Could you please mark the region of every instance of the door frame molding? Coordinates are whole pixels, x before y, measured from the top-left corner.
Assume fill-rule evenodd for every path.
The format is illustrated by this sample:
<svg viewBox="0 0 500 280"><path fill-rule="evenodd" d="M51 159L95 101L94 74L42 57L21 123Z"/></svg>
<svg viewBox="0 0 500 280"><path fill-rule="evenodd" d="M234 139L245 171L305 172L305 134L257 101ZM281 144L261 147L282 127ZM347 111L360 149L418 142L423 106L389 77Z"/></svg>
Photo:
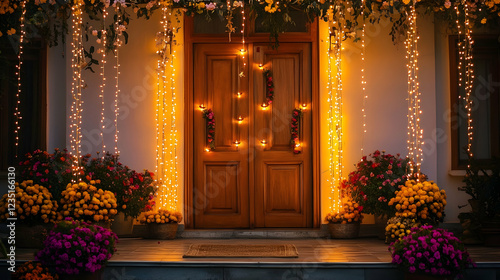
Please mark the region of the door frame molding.
<svg viewBox="0 0 500 280"><path fill-rule="evenodd" d="M193 24L194 22L193 17L184 17L184 121L184 218L185 228L190 229L194 229L193 188L194 174L193 127L194 115L196 111L193 102L193 84L194 80L193 71L193 45L196 43L227 43L227 34L220 36L195 35L193 32L194 28ZM280 35L280 42L306 42L311 43L311 50L312 100L310 108L312 115L312 189L312 202L313 228L318 228L321 226L320 171L320 135L319 130L320 126L319 97L319 63L318 24L317 20L309 25L309 33L290 33ZM251 195L254 191L254 180L251 175L254 169L253 165L249 165L249 190L251 198L249 201L250 221L252 227L255 219L254 200ZM267 34L258 34L244 38L247 44L267 42L269 38ZM238 42L238 36L234 35L235 42ZM253 24L246 24L247 28L253 26ZM252 35L249 31L247 34Z"/></svg>

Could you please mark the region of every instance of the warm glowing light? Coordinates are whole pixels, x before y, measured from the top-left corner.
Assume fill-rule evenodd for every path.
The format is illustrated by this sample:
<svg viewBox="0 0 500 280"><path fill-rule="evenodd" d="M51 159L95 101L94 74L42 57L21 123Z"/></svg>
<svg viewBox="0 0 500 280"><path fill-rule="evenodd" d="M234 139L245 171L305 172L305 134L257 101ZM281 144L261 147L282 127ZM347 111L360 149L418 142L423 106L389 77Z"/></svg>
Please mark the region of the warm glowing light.
<svg viewBox="0 0 500 280"><path fill-rule="evenodd" d="M234 143L237 148L241 143L240 141L236 140Z"/></svg>
<svg viewBox="0 0 500 280"><path fill-rule="evenodd" d="M258 66L260 70L263 70L263 64L259 64Z"/></svg>
<svg viewBox="0 0 500 280"><path fill-rule="evenodd" d="M240 98L242 97L243 93L239 92L237 92L237 97Z"/></svg>
<svg viewBox="0 0 500 280"><path fill-rule="evenodd" d="M465 69L465 108L467 112L467 145L466 149L468 154L469 161L468 162L467 167L470 168L471 159L473 158L472 146L473 138L473 123L472 114L473 102L473 98L471 98L473 86L474 76L473 51L473 46L474 42L472 38L472 27L470 21L469 9L471 8L468 3L464 0L465 26L465 60L466 64Z"/></svg>
<svg viewBox="0 0 500 280"><path fill-rule="evenodd" d="M72 39L71 43L72 57L71 61L72 75L71 91L72 97L72 101L70 119L70 136L71 152L73 156L72 166L73 176L72 181L73 183L81 181L80 174L81 169L79 160L81 156L81 128L83 108L82 90L85 83L82 77L82 65L85 65L85 60L83 48L83 32L82 28L83 24L83 20L82 16L84 3L83 0L78 0L71 6L72 24Z"/></svg>
<svg viewBox="0 0 500 280"><path fill-rule="evenodd" d="M26 34L25 25L26 5L28 1L24 0L20 2L21 6L21 15L19 20L20 24L20 35L18 51L18 63L16 66L17 88L16 96L16 100L14 112L15 120L14 130L15 146L15 158L19 157L18 156L19 141L20 121L22 119L20 109L20 102L21 104L20 98L22 89L21 86L21 69L23 62L23 57L24 39Z"/></svg>
<svg viewBox="0 0 500 280"><path fill-rule="evenodd" d="M418 40L419 38L417 30L417 16L415 8L415 1L410 7L409 22L409 27L406 33L405 47L407 52L406 57L407 61L408 89L408 123L407 130L408 138L407 142L408 152L408 156L410 159L410 175L414 174L418 181L423 154L422 147L422 138L423 130L420 125L420 117L422 113L421 107L421 93L419 89L418 72L418 58L419 54L418 49Z"/></svg>
<svg viewBox="0 0 500 280"><path fill-rule="evenodd" d="M118 119L119 113L118 98L120 93L119 82L120 71L119 54L119 49L122 44L121 38L122 15L123 11L121 5L122 4L117 3L115 9L116 16L114 26L116 36L115 37L116 39L114 43L115 48L114 52L116 63L114 67L116 69L115 78L115 85L114 108L114 117L115 115L114 122L115 130L114 141L115 145L114 150L117 155L120 153L118 147L118 136L119 132L118 127Z"/></svg>
<svg viewBox="0 0 500 280"><path fill-rule="evenodd" d="M269 106L267 102L265 102L260 106L265 110L266 110L268 106Z"/></svg>
<svg viewBox="0 0 500 280"><path fill-rule="evenodd" d="M345 24L344 7L341 5L336 6L330 5L329 13L329 33L327 36L328 49L327 53L328 59L328 68L327 66L328 81L327 85L328 97L327 101L328 105L328 122L329 170L328 183L330 187L330 211L334 212L341 210L341 197L340 184L343 178L342 172L343 168L343 158L342 105L343 107L342 98L342 42L345 37ZM333 21L333 17L339 18L339 21ZM335 74L332 73L335 68Z"/></svg>
<svg viewBox="0 0 500 280"><path fill-rule="evenodd" d="M301 106L302 111L305 111L307 108L307 104L305 103L304 102Z"/></svg>
<svg viewBox="0 0 500 280"><path fill-rule="evenodd" d="M103 160L106 153L106 147L104 139L105 121L105 106L104 91L106 84L105 70L105 66L107 62L106 57L107 39L106 18L108 14L107 10L104 4L102 11L103 18L102 18L101 41L102 45L101 46L101 71L100 73L102 81L101 81L99 97L101 103L100 134L102 149L102 158Z"/></svg>
<svg viewBox="0 0 500 280"><path fill-rule="evenodd" d="M268 142L264 139L263 139L260 141L263 146L265 146L267 143Z"/></svg>
<svg viewBox="0 0 500 280"><path fill-rule="evenodd" d="M199 109L203 111L206 107L204 104L200 104L202 105L199 105Z"/></svg>
<svg viewBox="0 0 500 280"><path fill-rule="evenodd" d="M244 118L240 115L237 119L240 124L242 122Z"/></svg>
<svg viewBox="0 0 500 280"><path fill-rule="evenodd" d="M158 56L157 69L156 132L157 148L157 161L156 168L157 176L158 196L159 200L158 207L162 209L176 210L178 201L178 157L177 153L178 141L178 134L176 118L177 103L176 90L175 86L176 82L176 69L173 64L176 58L176 51L170 43L174 39L169 37L176 33L176 28L170 25L169 18L171 18L171 13L165 1L161 3L162 16L161 21L162 31L159 37L161 41L158 45L162 46L162 50L157 51ZM202 110L206 107L202 104L198 107ZM170 51L166 50L170 47Z"/></svg>
<svg viewBox="0 0 500 280"><path fill-rule="evenodd" d="M366 90L365 66L366 41L366 21L364 17L365 0L362 0L360 9L361 11L361 18L363 21L363 25L361 31L361 48L362 46L361 53L361 81L363 101L362 102L362 125L361 146L361 157L365 156L364 155L364 142L366 135L367 130L366 129L366 104L368 97Z"/></svg>
<svg viewBox="0 0 500 280"><path fill-rule="evenodd" d="M211 151L210 148L205 148L205 152L210 152Z"/></svg>

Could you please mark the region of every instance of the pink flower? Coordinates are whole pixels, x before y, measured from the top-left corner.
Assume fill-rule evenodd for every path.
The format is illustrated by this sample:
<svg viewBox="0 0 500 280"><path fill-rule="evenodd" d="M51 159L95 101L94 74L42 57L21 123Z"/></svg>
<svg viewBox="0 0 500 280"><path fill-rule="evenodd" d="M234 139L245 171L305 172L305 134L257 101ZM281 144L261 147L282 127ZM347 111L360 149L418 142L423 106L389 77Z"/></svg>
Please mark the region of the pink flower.
<svg viewBox="0 0 500 280"><path fill-rule="evenodd" d="M210 3L206 5L206 9L209 10L213 10L217 7L216 6L214 3Z"/></svg>

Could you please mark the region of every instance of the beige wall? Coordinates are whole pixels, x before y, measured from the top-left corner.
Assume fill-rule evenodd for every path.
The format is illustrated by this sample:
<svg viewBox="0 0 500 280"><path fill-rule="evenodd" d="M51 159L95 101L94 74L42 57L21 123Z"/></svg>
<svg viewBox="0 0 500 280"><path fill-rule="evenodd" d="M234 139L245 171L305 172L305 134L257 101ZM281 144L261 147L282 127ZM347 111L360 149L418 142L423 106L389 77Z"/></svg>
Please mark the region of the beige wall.
<svg viewBox="0 0 500 280"><path fill-rule="evenodd" d="M129 30L130 42L119 50L121 67L120 86L122 98L120 102L119 141L122 162L137 170L155 169L155 95L156 73L155 34L160 28L159 22L160 14L156 13L150 21L133 18ZM389 35L390 27L387 21L378 26L368 26L366 49L366 75L368 100L366 104L367 130L364 141L365 154L378 149L393 153L406 154L406 115L407 111L406 92L407 85L404 47L402 43L394 45ZM425 140L423 170L431 180L437 180L439 186L448 192L447 222L456 222L458 213L457 205L465 203L466 197L456 190L462 180L447 175L450 167L449 140L443 140L441 132L448 134L447 122L440 117L449 107L446 40L434 32L432 18L419 19L420 83L423 113L422 122ZM362 117L361 110L362 98L360 74L360 44L347 43L343 52L344 94L344 175L350 173L361 156ZM328 173L327 140L326 65L326 23L320 23L320 71L321 159L321 213L323 218L329 208L329 187L326 182ZM88 87L84 92L84 151L93 152L100 150L98 135L100 104L98 99L100 78L98 74L84 73ZM177 49L178 125L180 134L179 143L183 143L182 134L184 125L183 100L183 35L179 33ZM71 73L66 73L66 77L49 77L49 96L63 98L60 85L65 83L66 89L71 89ZM61 133L53 132L68 126L69 120L60 118L54 115L49 123L49 147L56 146ZM112 62L107 64L106 117L112 119L113 86ZM183 149L182 144L179 153L179 204L183 203ZM49 69L58 65L70 69L70 48L66 46L66 66L56 58L50 58ZM107 148L113 148L114 129L105 134ZM70 101L67 97L66 109L69 113Z"/></svg>

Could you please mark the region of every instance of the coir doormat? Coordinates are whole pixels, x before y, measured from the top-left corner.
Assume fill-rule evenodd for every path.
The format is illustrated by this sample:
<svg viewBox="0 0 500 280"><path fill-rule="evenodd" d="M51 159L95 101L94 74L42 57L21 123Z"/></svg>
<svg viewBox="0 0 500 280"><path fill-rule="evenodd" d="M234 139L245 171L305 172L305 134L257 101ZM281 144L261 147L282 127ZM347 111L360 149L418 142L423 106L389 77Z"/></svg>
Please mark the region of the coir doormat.
<svg viewBox="0 0 500 280"><path fill-rule="evenodd" d="M295 246L291 244L275 245L231 245L209 244L197 244L199 245L192 244L183 257L186 258L294 258L298 257L298 252Z"/></svg>

